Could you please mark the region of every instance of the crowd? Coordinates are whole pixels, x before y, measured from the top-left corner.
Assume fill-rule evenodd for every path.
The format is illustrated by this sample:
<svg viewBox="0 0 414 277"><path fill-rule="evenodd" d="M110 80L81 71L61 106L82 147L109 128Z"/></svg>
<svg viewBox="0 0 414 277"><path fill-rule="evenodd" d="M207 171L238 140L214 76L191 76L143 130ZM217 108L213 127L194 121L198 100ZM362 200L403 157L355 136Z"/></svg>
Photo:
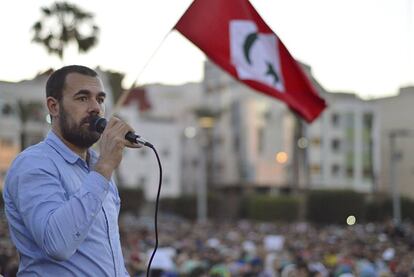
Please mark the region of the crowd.
<svg viewBox="0 0 414 277"><path fill-rule="evenodd" d="M18 257L17 252L9 237L9 232L7 223L6 218L4 214L2 208L0 211L0 274L5 277L12 277L16 276L17 271L18 267Z"/></svg>
<svg viewBox="0 0 414 277"><path fill-rule="evenodd" d="M167 277L180 276L218 276L222 277L237 276L280 277L291 276L345 277L358 276L365 277L376 276L414 276L414 225L407 223L397 228L390 222L382 224L357 224L353 226L316 226L305 223L278 224L264 223L255 223L251 221L194 223L173 217L164 216L159 219L159 248L152 263L151 276L163 276ZM127 268L131 276L145 276L149 259L155 244L155 237L152 218L139 218L125 213L120 219L121 240ZM6 277L15 276L18 263L18 257L8 235L7 223L2 213L0 217L0 273Z"/></svg>
<svg viewBox="0 0 414 277"><path fill-rule="evenodd" d="M414 276L414 225L407 223L396 228L391 222L380 224L357 224L353 226L316 226L304 223L281 224L257 223L246 221L196 224L179 220L170 220L166 218L159 221L159 230L160 246L152 265L153 276L241 276L278 277L293 276L344 277L359 276L363 277L380 276ZM145 276L146 263L154 245L154 235L150 220L138 220L131 216L124 216L121 222L123 233L123 247L127 265L132 276Z"/></svg>

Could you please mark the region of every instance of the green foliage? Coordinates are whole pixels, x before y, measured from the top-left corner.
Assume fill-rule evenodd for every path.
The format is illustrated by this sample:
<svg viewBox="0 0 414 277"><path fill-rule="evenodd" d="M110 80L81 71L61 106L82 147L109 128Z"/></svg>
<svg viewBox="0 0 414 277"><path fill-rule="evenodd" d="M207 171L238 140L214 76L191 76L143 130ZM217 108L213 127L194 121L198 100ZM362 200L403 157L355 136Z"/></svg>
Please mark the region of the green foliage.
<svg viewBox="0 0 414 277"><path fill-rule="evenodd" d="M123 91L122 85L122 81L124 77L124 74L117 72L108 72L109 81L110 87L111 85L111 90L113 94L113 102L116 103L120 97Z"/></svg>
<svg viewBox="0 0 414 277"><path fill-rule="evenodd" d="M337 223L342 224L346 222L346 218L350 215L354 215L358 219L364 218L365 210L365 204L364 195L350 190L317 190L309 192L307 200L307 217L309 221L317 223Z"/></svg>
<svg viewBox="0 0 414 277"><path fill-rule="evenodd" d="M287 196L271 196L259 195L250 197L246 200L247 206L247 218L255 220L266 221L282 221L291 222L298 219L299 205L299 199L295 197Z"/></svg>
<svg viewBox="0 0 414 277"><path fill-rule="evenodd" d="M385 220L393 217L393 210L392 199L389 197L378 197L366 202L366 214L365 219L369 222L381 222ZM403 221L406 220L414 221L414 200L410 199L406 197L401 197L400 201L401 203L401 216Z"/></svg>
<svg viewBox="0 0 414 277"><path fill-rule="evenodd" d="M401 208L402 218L403 220L407 220L414 221L414 201L411 199L404 197L402 197L401 200Z"/></svg>
<svg viewBox="0 0 414 277"><path fill-rule="evenodd" d="M18 109L21 122L25 123L25 122L29 121L44 122L46 114L42 102L28 102L18 101L18 103L19 109Z"/></svg>
<svg viewBox="0 0 414 277"><path fill-rule="evenodd" d="M75 5L65 2L55 2L49 7L41 7L42 18L36 22L32 27L34 34L32 39L34 43L38 43L45 47L49 53L58 55L62 60L65 48L71 41L77 44L79 52L86 52L97 44L99 30L98 26L93 23L93 14L88 12L84 11Z"/></svg>
<svg viewBox="0 0 414 277"><path fill-rule="evenodd" d="M348 216L352 215L356 217L358 223L369 222L383 222L388 219L392 218L392 200L387 196L378 196L367 195L349 190L316 190L308 192L306 199L292 196L272 196L260 194L239 195L219 194L210 194L208 198L208 216L210 219L223 220L236 220L242 218L261 221L277 221L292 222L299 219L299 213L300 205L305 201L306 218L309 222L323 224L346 224L346 220ZM183 196L176 198L161 199L160 209L165 212L174 213L190 220L195 220L197 216L197 201L195 196ZM402 197L401 200L402 216L403 220L409 220L414 221L414 200ZM123 198L123 203L127 202Z"/></svg>
<svg viewBox="0 0 414 277"><path fill-rule="evenodd" d="M141 189L122 188L118 188L121 201L121 213L125 212L129 212L138 214L142 204L143 204L144 200L145 202L143 193Z"/></svg>
<svg viewBox="0 0 414 277"><path fill-rule="evenodd" d="M366 202L366 209L365 220L368 222L380 222L385 220L386 219L392 218L392 207L391 202L389 199L385 199L381 197L377 197Z"/></svg>
<svg viewBox="0 0 414 277"><path fill-rule="evenodd" d="M164 198L160 200L160 210L166 212L173 213L181 216L187 219L192 219L190 220L196 219L197 215L197 207L196 198L193 196L186 195L176 198Z"/></svg>
<svg viewBox="0 0 414 277"><path fill-rule="evenodd" d="M164 198L160 200L160 210L164 212L173 213L183 217L190 220L195 220L197 217L197 201L196 196L190 195L185 195L175 198ZM207 201L208 213L208 217L213 218L219 218L220 216L219 214L223 206L221 205L223 204L215 194L209 194Z"/></svg>

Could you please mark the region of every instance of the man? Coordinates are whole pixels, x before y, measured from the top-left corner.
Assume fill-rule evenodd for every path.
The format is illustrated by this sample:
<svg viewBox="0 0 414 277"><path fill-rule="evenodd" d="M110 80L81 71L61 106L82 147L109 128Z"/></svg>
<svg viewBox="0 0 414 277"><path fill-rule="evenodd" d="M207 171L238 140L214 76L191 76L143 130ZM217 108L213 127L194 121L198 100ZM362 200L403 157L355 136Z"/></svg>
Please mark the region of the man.
<svg viewBox="0 0 414 277"><path fill-rule="evenodd" d="M46 85L46 102L52 122L52 127L44 141L25 150L14 161L7 175L3 194L6 214L12 239L20 255L19 276L127 276L122 254L118 226L118 218L120 201L117 189L110 176L121 161L124 147L141 147L125 141L124 136L128 131L133 131L130 126L116 118L111 118L102 135L90 129L89 122L92 116L103 115L105 96L102 83L94 70L86 67L74 65L64 67L54 72L49 78ZM89 148L99 140L100 156Z"/></svg>

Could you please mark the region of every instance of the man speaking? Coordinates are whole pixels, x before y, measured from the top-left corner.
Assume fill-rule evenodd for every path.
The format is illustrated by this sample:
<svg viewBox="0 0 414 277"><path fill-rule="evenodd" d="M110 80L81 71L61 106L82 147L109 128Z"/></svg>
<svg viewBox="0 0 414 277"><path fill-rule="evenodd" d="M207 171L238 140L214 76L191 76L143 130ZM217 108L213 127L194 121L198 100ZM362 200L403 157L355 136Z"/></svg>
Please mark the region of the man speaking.
<svg viewBox="0 0 414 277"><path fill-rule="evenodd" d="M5 209L12 240L20 255L18 276L128 276L125 266L121 248L118 224L118 216L120 208L120 201L117 188L111 176L121 161L123 148L141 146L125 140L125 134L134 130L118 118L111 118L102 134L92 130L90 121L98 115L102 116L104 112L105 92L101 81L95 71L83 66L74 65L64 67L54 72L49 78L46 85L46 103L52 122L52 127L45 139L38 144L28 148L18 155L7 174L3 194ZM99 157L90 147L99 140Z"/></svg>

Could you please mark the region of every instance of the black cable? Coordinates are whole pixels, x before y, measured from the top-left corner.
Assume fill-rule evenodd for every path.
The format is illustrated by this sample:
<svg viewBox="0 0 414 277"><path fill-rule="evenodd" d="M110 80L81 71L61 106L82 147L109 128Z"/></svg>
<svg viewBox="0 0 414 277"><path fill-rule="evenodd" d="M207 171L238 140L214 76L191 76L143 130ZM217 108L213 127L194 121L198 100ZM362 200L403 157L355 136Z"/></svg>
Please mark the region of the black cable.
<svg viewBox="0 0 414 277"><path fill-rule="evenodd" d="M147 269L146 276L149 277L150 268L154 257L158 247L158 223L157 225L158 217L158 209L160 193L161 189L162 179L162 168L159 156L155 148L152 144L150 144L146 146L148 146L153 150L156 156L158 163L160 172L160 176L159 181L158 190L156 198L155 213L154 221L155 231L155 238L156 238L155 242L155 246L148 264Z"/></svg>

